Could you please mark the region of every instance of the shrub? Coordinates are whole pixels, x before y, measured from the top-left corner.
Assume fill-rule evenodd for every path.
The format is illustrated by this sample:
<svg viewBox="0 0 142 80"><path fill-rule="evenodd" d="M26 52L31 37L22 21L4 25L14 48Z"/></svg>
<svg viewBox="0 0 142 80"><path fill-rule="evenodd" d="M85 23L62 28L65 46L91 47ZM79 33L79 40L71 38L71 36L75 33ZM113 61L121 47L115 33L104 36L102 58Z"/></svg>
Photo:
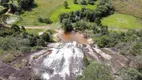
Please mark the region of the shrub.
<svg viewBox="0 0 142 80"><path fill-rule="evenodd" d="M20 52L25 53L27 53L31 51L31 48L29 47L24 46L20 47Z"/></svg>
<svg viewBox="0 0 142 80"><path fill-rule="evenodd" d="M89 28L86 22L87 21L82 20L77 22L76 21L75 28L75 29L80 31L84 31L84 30Z"/></svg>
<svg viewBox="0 0 142 80"><path fill-rule="evenodd" d="M73 0L74 5L75 4L78 4L77 0Z"/></svg>
<svg viewBox="0 0 142 80"><path fill-rule="evenodd" d="M64 6L67 10L68 6L68 2L66 0L64 3Z"/></svg>
<svg viewBox="0 0 142 80"><path fill-rule="evenodd" d="M61 13L59 16L59 22L62 23L64 19L68 19L69 18L69 14L67 13Z"/></svg>
<svg viewBox="0 0 142 80"><path fill-rule="evenodd" d="M94 1L92 0L88 0L88 4L94 5Z"/></svg>
<svg viewBox="0 0 142 80"><path fill-rule="evenodd" d="M9 63L10 62L15 58L13 54L7 54L3 56L2 61L6 63Z"/></svg>
<svg viewBox="0 0 142 80"><path fill-rule="evenodd" d="M80 4L84 5L88 5L87 4L86 0L81 0Z"/></svg>
<svg viewBox="0 0 142 80"><path fill-rule="evenodd" d="M37 45L40 46L46 46L46 45L44 40L40 38L41 39L37 39Z"/></svg>
<svg viewBox="0 0 142 80"><path fill-rule="evenodd" d="M129 66L138 70L141 70L142 68L142 55L138 55L140 56L137 56L133 58L132 59L129 65Z"/></svg>
<svg viewBox="0 0 142 80"><path fill-rule="evenodd" d="M103 79L108 80L113 80L115 79L111 76L110 72L110 68L107 66L102 64L96 63L92 62L94 63L92 63L87 67L83 70L83 74L82 77L79 77L78 80L105 80Z"/></svg>
<svg viewBox="0 0 142 80"><path fill-rule="evenodd" d="M73 27L70 21L66 19L64 19L62 23L62 28L64 29L65 33L71 32L73 29Z"/></svg>
<svg viewBox="0 0 142 80"><path fill-rule="evenodd" d="M142 80L142 74L137 71L137 70L130 68L122 68L121 70L117 72L117 75L123 79L124 80Z"/></svg>
<svg viewBox="0 0 142 80"><path fill-rule="evenodd" d="M137 43L135 46L133 46L129 53L133 55L133 56L142 55L142 44L138 42Z"/></svg>
<svg viewBox="0 0 142 80"><path fill-rule="evenodd" d="M18 3L19 7L20 7L25 10L29 9L29 8L34 2L34 0L18 0Z"/></svg>
<svg viewBox="0 0 142 80"><path fill-rule="evenodd" d="M40 17L39 16L38 21L42 23L51 24L52 22L50 18L42 18Z"/></svg>
<svg viewBox="0 0 142 80"><path fill-rule="evenodd" d="M12 31L15 32L19 32L20 31L20 27L18 25L14 24L13 24L11 28Z"/></svg>
<svg viewBox="0 0 142 80"><path fill-rule="evenodd" d="M45 32L41 35L41 39L48 42L49 40L50 42L50 33L49 32Z"/></svg>
<svg viewBox="0 0 142 80"><path fill-rule="evenodd" d="M90 64L86 56L83 58L83 62L86 67Z"/></svg>

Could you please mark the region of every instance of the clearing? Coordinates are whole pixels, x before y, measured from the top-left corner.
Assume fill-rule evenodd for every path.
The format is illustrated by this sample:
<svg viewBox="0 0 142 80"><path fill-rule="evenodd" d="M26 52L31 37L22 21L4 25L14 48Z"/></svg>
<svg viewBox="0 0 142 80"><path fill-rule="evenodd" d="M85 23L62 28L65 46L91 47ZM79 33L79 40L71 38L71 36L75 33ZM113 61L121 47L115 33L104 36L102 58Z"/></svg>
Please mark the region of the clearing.
<svg viewBox="0 0 142 80"><path fill-rule="evenodd" d="M75 4L74 5L73 0L35 0L35 4L32 9L31 11L25 11L25 13L19 16L23 17L21 18L23 19L19 22L17 23L19 24L33 26L31 25L40 26L38 25L43 26L48 24L41 23L36 19L40 17L45 18L52 18L50 19L54 21L52 22L56 22L58 19L58 15L62 12L69 12L79 10L84 7L92 9L95 9L96 8L96 4L99 2L95 2L95 5L88 5L84 6L79 4ZM64 5L64 1L67 1L69 6L68 5L69 9L65 9L63 3Z"/></svg>
<svg viewBox="0 0 142 80"><path fill-rule="evenodd" d="M139 22L141 21L136 20L138 19L130 15L121 14L117 13L114 14L102 19L102 25L105 25L109 27L110 28L115 28L128 29L141 29L142 27L142 23Z"/></svg>

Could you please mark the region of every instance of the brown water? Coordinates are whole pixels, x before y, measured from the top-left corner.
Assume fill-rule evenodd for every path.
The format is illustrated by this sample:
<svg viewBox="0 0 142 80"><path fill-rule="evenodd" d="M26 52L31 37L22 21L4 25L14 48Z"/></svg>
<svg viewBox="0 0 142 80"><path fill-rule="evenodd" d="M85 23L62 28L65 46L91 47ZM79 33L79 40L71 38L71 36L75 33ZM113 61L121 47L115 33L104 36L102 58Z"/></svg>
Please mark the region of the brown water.
<svg viewBox="0 0 142 80"><path fill-rule="evenodd" d="M89 43L86 38L85 38L83 34L73 31L69 33L66 33L62 32L58 34L60 35L58 35L60 40L63 42L71 42L76 41L77 43L84 44L89 44Z"/></svg>

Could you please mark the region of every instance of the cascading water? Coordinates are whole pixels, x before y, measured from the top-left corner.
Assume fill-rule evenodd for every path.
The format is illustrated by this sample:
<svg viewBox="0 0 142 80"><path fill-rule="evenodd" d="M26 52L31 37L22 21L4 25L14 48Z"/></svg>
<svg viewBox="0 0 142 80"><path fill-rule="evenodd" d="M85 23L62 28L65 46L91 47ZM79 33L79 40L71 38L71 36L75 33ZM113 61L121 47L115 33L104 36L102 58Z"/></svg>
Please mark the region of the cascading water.
<svg viewBox="0 0 142 80"><path fill-rule="evenodd" d="M84 66L83 64L83 60L84 54L80 47L77 46L76 42L74 42L70 43L72 42L68 43L60 44L58 47L54 48L53 47L52 53L43 60L42 65L42 69L39 69L41 73L42 78L46 80L76 80L74 79L78 76L76 75L80 75L82 74L82 70Z"/></svg>

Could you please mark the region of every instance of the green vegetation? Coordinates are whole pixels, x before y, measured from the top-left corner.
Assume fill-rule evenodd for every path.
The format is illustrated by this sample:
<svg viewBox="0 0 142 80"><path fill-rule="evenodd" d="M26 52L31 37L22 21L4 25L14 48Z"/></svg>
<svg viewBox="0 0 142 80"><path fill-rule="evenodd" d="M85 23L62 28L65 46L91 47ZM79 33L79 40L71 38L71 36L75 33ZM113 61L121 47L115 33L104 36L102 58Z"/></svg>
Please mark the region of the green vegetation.
<svg viewBox="0 0 142 80"><path fill-rule="evenodd" d="M112 5L114 6L115 10L119 12L120 13L122 13L134 16L138 18L141 18L142 20L142 0L112 0Z"/></svg>
<svg viewBox="0 0 142 80"><path fill-rule="evenodd" d="M83 62L85 66L85 67L89 66L90 63L89 62L86 56L84 56L83 61Z"/></svg>
<svg viewBox="0 0 142 80"><path fill-rule="evenodd" d="M111 75L110 68L107 66L102 64L96 63L92 62L94 63L92 63L87 67L83 70L83 75L78 77L77 80L105 80L103 79L108 80L114 80L112 76Z"/></svg>
<svg viewBox="0 0 142 80"><path fill-rule="evenodd" d="M122 68L121 70L116 73L124 80L141 80L142 78L142 74L137 71L137 70L130 68Z"/></svg>
<svg viewBox="0 0 142 80"><path fill-rule="evenodd" d="M67 0L68 4L68 9L65 9L64 6L64 1L66 0L59 0L61 1L57 0L52 1L54 0L42 0L38 1L40 0L35 0L35 4L37 4L37 7L33 8L32 11L25 11L25 13L21 15L21 16L23 20L22 19L19 23L18 21L18 24L27 25L47 25L42 23L41 23L37 20L39 16L40 17L48 18L52 19L50 20L54 22L58 21L58 17L60 13L65 12L69 12L77 10L79 10L84 7L88 8L95 9L97 3L96 1L95 5L86 5L86 6L78 4L74 4L72 0Z"/></svg>
<svg viewBox="0 0 142 80"><path fill-rule="evenodd" d="M73 27L71 23L69 23L71 22L66 19L64 19L62 23L62 28L64 29L65 33L71 32L73 29Z"/></svg>
<svg viewBox="0 0 142 80"><path fill-rule="evenodd" d="M13 25L9 28L4 26L0 28L0 53L1 51L0 56L0 60L4 61L5 62L9 62L16 58L17 57L25 53L37 50L41 48L46 46L46 43L52 41L51 36L49 36L53 33L50 31L46 31L41 35L40 36L33 34L27 33L25 28L23 26L19 27L18 25ZM3 56L5 57L2 57Z"/></svg>
<svg viewBox="0 0 142 80"><path fill-rule="evenodd" d="M83 8L95 9L97 5L95 5L99 3L97 2L96 1L94 5L85 5L75 4L71 1L73 0L68 0L68 5L69 3L68 8L69 9L65 9L63 6L59 6L61 7L57 9L50 13L50 16L51 20L55 22L56 21L58 21L59 14L65 12L69 13L69 12L73 11L80 10Z"/></svg>
<svg viewBox="0 0 142 80"><path fill-rule="evenodd" d="M44 18L50 18L50 13L59 7L61 6L59 5L62 5L65 0L34 0L35 2L34 3L36 4L33 9L29 11L25 11L24 14L19 15L21 16L23 20L19 22L18 23L18 24L27 25L32 25L30 26L37 25L42 25L40 26L44 25L48 25L45 23L40 23L38 20L39 17Z"/></svg>
<svg viewBox="0 0 142 80"><path fill-rule="evenodd" d="M108 26L108 27L113 29L114 28L130 29L141 29L142 27L142 23L139 23L139 22L135 17L128 15L116 13L114 14L102 19L102 25Z"/></svg>
<svg viewBox="0 0 142 80"><path fill-rule="evenodd" d="M58 27L63 29L65 33L71 32L73 30L84 33L86 38L90 37L93 38L95 44L97 44L99 48L116 48L120 53L120 54L125 56L129 58L129 67L131 68L126 68L122 69L116 73L118 77L122 78L124 80L141 80L142 78L142 41L142 29L142 23L136 18L134 16L141 18L141 10L142 6L140 4L140 0L84 0L13 0L0 0L0 15L0 29L0 60L7 63L26 53L30 52L35 51L46 46L48 42L54 42L51 35L55 32L54 29L58 30ZM83 71L83 75L79 76L76 80L114 80L112 75L108 66L102 64L96 63L92 63L88 60L86 55L83 59L83 62L86 67ZM22 18L16 24L30 26L39 25L39 29L25 29L24 26L20 26L13 24L13 26L6 24L6 20L13 14ZM40 29L40 26L46 25L48 24L52 24L50 25L53 30L48 30ZM16 65L15 66L19 67L25 64ZM44 33L38 36L39 32L43 32ZM9 10L10 10L8 14L4 14ZM130 10L129 10L131 6L133 13ZM127 14L121 14L117 12L125 13ZM119 32L116 30L125 30ZM57 20L60 22L56 25ZM61 27L57 26L61 24ZM10 27L3 26L7 25ZM38 56L33 57L37 58ZM120 8L119 5L117 5L120 4ZM112 5L111 2L112 1Z"/></svg>
<svg viewBox="0 0 142 80"><path fill-rule="evenodd" d="M66 1L65 0L64 5L65 9L69 8L68 7L68 2Z"/></svg>
<svg viewBox="0 0 142 80"><path fill-rule="evenodd" d="M26 30L28 33L37 35L41 32L44 32L44 29L26 29Z"/></svg>

